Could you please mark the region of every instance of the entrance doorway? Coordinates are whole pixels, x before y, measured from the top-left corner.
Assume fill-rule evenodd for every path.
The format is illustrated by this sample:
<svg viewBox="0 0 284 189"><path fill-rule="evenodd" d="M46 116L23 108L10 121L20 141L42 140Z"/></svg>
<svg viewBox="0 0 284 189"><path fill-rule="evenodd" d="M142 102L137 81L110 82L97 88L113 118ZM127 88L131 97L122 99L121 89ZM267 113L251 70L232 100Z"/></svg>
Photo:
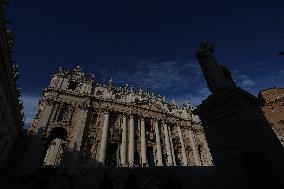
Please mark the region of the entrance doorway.
<svg viewBox="0 0 284 189"><path fill-rule="evenodd" d="M116 167L118 164L118 144L114 143L110 143L108 149L108 157L106 161L106 166L109 167Z"/></svg>
<svg viewBox="0 0 284 189"><path fill-rule="evenodd" d="M154 153L153 146L147 146L147 158L149 167L154 167L155 165Z"/></svg>

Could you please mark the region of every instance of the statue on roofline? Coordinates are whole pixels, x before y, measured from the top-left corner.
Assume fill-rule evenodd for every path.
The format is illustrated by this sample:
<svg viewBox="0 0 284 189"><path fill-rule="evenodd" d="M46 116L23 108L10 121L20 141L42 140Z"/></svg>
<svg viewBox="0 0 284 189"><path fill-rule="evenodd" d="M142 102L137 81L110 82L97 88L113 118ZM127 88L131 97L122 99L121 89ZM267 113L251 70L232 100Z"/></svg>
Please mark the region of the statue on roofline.
<svg viewBox="0 0 284 189"><path fill-rule="evenodd" d="M59 73L64 75L69 73L69 70L64 69L63 66L60 66L58 70L58 74Z"/></svg>
<svg viewBox="0 0 284 189"><path fill-rule="evenodd" d="M90 78L94 81L95 81L96 77L94 73L90 73Z"/></svg>
<svg viewBox="0 0 284 189"><path fill-rule="evenodd" d="M213 94L218 92L221 91L227 90L231 90L236 88L236 85L233 80L231 76L231 72L223 65L219 65L216 60L213 54L214 52L214 45L210 43L207 41L202 41L199 46L196 50L196 56L198 60L205 78L207 82L209 89Z"/></svg>
<svg viewBox="0 0 284 189"><path fill-rule="evenodd" d="M113 81L111 77L108 82L108 86L111 87L113 86Z"/></svg>
<svg viewBox="0 0 284 189"><path fill-rule="evenodd" d="M64 70L62 66L60 66L58 70L58 72L63 72L63 70Z"/></svg>
<svg viewBox="0 0 284 189"><path fill-rule="evenodd" d="M74 68L74 71L76 72L80 72L84 69L80 66L76 66L76 68Z"/></svg>
<svg viewBox="0 0 284 189"><path fill-rule="evenodd" d="M129 86L127 83L124 85L124 91L127 91Z"/></svg>

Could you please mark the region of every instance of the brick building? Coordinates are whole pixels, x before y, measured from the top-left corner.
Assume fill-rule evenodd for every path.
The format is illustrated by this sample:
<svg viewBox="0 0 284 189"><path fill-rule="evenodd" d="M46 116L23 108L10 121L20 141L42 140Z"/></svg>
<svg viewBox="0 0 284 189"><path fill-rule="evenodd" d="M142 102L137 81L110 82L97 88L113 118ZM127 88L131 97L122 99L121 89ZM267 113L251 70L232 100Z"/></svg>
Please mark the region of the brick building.
<svg viewBox="0 0 284 189"><path fill-rule="evenodd" d="M263 110L268 121L270 123L282 144L284 147L284 88L272 88L263 90L259 93L259 97L263 104Z"/></svg>

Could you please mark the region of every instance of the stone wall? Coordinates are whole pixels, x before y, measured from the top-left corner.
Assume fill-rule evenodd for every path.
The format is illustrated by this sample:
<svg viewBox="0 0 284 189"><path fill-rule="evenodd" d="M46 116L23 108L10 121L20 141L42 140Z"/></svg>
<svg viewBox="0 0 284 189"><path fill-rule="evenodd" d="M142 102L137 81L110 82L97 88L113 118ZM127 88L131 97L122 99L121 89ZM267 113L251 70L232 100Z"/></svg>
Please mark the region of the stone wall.
<svg viewBox="0 0 284 189"><path fill-rule="evenodd" d="M269 123L272 127L277 135L277 136L284 147L284 88L272 88L270 89L263 90L259 93L259 97L262 102L262 108L267 119Z"/></svg>

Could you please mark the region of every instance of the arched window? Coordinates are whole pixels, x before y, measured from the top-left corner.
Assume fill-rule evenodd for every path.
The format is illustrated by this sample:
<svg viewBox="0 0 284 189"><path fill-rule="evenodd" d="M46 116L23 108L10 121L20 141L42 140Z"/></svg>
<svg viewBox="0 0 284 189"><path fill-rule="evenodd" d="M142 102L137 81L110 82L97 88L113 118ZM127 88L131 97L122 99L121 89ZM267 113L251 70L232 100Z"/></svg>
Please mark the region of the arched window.
<svg viewBox="0 0 284 189"><path fill-rule="evenodd" d="M121 96L119 95L115 95L115 99L120 100L121 98Z"/></svg>
<svg viewBox="0 0 284 189"><path fill-rule="evenodd" d="M103 95L102 91L98 90L96 93L97 96L103 96Z"/></svg>
<svg viewBox="0 0 284 189"><path fill-rule="evenodd" d="M61 109L59 113L57 121L60 123L66 124L69 123L71 116L71 108L69 107L65 104L64 104Z"/></svg>
<svg viewBox="0 0 284 189"><path fill-rule="evenodd" d="M78 82L71 80L69 82L68 89L74 91L76 90L78 86Z"/></svg>

